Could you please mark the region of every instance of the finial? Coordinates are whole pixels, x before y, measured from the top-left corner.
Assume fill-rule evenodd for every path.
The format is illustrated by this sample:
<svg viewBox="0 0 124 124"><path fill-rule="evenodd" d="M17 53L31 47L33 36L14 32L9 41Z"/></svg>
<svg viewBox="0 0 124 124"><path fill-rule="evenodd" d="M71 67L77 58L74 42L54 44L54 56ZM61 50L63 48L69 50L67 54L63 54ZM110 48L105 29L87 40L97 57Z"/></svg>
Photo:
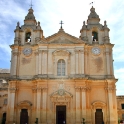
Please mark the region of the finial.
<svg viewBox="0 0 124 124"><path fill-rule="evenodd" d="M85 25L85 21L83 21L83 25Z"/></svg>
<svg viewBox="0 0 124 124"><path fill-rule="evenodd" d="M20 23L18 21L17 24L18 28L20 25Z"/></svg>
<svg viewBox="0 0 124 124"><path fill-rule="evenodd" d="M38 26L40 26L40 22L38 20Z"/></svg>
<svg viewBox="0 0 124 124"><path fill-rule="evenodd" d="M61 27L60 27L62 30L62 24L64 24L62 20L59 24L61 24Z"/></svg>
<svg viewBox="0 0 124 124"><path fill-rule="evenodd" d="M104 22L104 26L106 26L106 19Z"/></svg>
<svg viewBox="0 0 124 124"><path fill-rule="evenodd" d="M32 0L31 1L31 5L30 3L31 9L33 5L32 4Z"/></svg>

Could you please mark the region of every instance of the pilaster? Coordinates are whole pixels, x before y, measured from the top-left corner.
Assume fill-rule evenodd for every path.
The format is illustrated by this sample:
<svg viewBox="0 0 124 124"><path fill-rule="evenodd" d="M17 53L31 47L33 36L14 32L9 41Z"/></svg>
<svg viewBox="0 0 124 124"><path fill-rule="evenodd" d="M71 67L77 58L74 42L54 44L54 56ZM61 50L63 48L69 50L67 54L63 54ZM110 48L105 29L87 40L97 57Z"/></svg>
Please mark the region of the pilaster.
<svg viewBox="0 0 124 124"><path fill-rule="evenodd" d="M80 73L79 72L79 67L78 69L79 65L79 56L78 58L79 54L79 51L77 50L75 50L75 56L76 68L76 74Z"/></svg>
<svg viewBox="0 0 124 124"><path fill-rule="evenodd" d="M43 50L43 53L42 64L43 62L42 67L42 74L47 74L47 65L48 65L47 61L47 57L48 51L47 50Z"/></svg>
<svg viewBox="0 0 124 124"><path fill-rule="evenodd" d="M81 52L81 74L84 74L84 50L79 51Z"/></svg>
<svg viewBox="0 0 124 124"><path fill-rule="evenodd" d="M41 87L38 87L37 90L37 105L36 112L36 116L38 119L38 123L40 124L41 122Z"/></svg>
<svg viewBox="0 0 124 124"><path fill-rule="evenodd" d="M19 54L19 52L12 52L12 56L11 63L12 61L11 66L11 75L16 75L17 65L17 58Z"/></svg>
<svg viewBox="0 0 124 124"><path fill-rule="evenodd" d="M39 71L38 69L38 74L41 74L42 66L41 67L42 63L42 50L39 50L39 54L38 58L39 60L38 61L39 69L38 67Z"/></svg>
<svg viewBox="0 0 124 124"><path fill-rule="evenodd" d="M43 88L43 100L42 98L43 102L42 115L42 124L46 124L47 122L46 112L47 108L47 88Z"/></svg>
<svg viewBox="0 0 124 124"><path fill-rule="evenodd" d="M81 111L80 104L80 88L78 87L75 88L76 92L76 124L80 124L81 122L80 117L81 119L81 115L79 114L81 114L80 109Z"/></svg>
<svg viewBox="0 0 124 124"><path fill-rule="evenodd" d="M106 64L107 71L107 75L110 75L110 62L109 53L110 53L108 48L107 48L105 53L106 55L106 60L107 66Z"/></svg>
<svg viewBox="0 0 124 124"><path fill-rule="evenodd" d="M15 114L15 109L14 111L15 107L15 94L18 89L16 86L16 82L14 81L12 81L11 83L10 81L9 93L8 97L9 96L7 110L7 115L8 113L7 118L7 122L8 124L12 124L16 121Z"/></svg>
<svg viewBox="0 0 124 124"><path fill-rule="evenodd" d="M37 76L38 73L39 64L38 59L38 52L35 52L36 62L36 67L35 72Z"/></svg>
<svg viewBox="0 0 124 124"><path fill-rule="evenodd" d="M86 87L81 87L82 97L82 118L86 119L86 89L87 91Z"/></svg>

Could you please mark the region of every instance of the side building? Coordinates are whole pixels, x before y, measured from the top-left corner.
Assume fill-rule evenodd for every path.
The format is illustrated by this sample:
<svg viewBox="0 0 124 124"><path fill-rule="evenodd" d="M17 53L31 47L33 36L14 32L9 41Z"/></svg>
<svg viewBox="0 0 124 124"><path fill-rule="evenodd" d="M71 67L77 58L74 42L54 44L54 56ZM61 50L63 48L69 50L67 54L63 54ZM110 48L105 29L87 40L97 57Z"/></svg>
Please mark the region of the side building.
<svg viewBox="0 0 124 124"><path fill-rule="evenodd" d="M79 38L73 36L65 32L61 25L58 32L50 36L45 38L40 23L36 21L32 8L30 8L28 13L24 21L24 25L20 26L18 21L15 31L15 35L14 42L11 46L11 65L10 74L9 78L6 78L8 85L7 95L8 101L5 111L3 111L3 105L0 111L0 117L4 117L3 112L6 113L6 124L23 124L25 123L30 124L34 124L37 118L38 124L64 124L62 123L71 124L79 124L83 121L82 118L84 118L87 124L99 124L103 122L103 120L105 124L117 124L118 119L117 116L116 86L117 79L115 79L113 67L113 58L112 51L114 44L110 43L109 33L109 29L107 25L106 21L104 21L104 25L100 24L100 19L96 12L94 7L90 8L90 13L87 20L87 25L84 20L81 30ZM0 93L4 92L2 89Z"/></svg>

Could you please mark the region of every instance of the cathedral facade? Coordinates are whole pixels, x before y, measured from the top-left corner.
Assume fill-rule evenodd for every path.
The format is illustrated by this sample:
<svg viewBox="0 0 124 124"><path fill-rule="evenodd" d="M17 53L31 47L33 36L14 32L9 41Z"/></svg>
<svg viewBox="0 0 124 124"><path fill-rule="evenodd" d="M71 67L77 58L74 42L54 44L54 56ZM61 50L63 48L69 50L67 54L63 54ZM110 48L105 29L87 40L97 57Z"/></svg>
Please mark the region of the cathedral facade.
<svg viewBox="0 0 124 124"><path fill-rule="evenodd" d="M0 116L2 122L2 116L7 118L5 124L32 124L36 123L41 124L80 124L84 122L87 124L102 124L104 121L104 124L117 124L117 113L116 90L116 86L115 84L117 81L114 76L113 63L112 47L115 45L110 42L109 33L109 29L107 25L106 21L104 21L104 25L100 24L100 19L96 12L94 7L90 8L90 13L87 20L87 25L84 21L82 27L80 31L80 37L78 38L71 35L65 32L61 25L58 32L50 36L45 38L40 23L36 21L32 8L30 8L28 13L24 21L24 25L20 26L18 21L15 31L15 36L14 43L10 46L12 51L11 54L11 64L10 75L4 79L8 81L8 86L1 92L5 92L5 97L8 104L5 106L4 110L0 109ZM3 111L7 112L3 115Z"/></svg>

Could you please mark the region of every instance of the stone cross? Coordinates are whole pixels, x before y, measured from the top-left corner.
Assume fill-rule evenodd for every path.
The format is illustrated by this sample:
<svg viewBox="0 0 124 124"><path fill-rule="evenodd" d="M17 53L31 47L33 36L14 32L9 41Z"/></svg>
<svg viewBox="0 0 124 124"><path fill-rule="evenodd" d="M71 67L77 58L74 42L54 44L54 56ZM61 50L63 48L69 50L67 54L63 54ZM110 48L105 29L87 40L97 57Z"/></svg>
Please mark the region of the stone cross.
<svg viewBox="0 0 124 124"><path fill-rule="evenodd" d="M62 28L62 24L64 24L62 20L59 24L61 24L61 30Z"/></svg>

